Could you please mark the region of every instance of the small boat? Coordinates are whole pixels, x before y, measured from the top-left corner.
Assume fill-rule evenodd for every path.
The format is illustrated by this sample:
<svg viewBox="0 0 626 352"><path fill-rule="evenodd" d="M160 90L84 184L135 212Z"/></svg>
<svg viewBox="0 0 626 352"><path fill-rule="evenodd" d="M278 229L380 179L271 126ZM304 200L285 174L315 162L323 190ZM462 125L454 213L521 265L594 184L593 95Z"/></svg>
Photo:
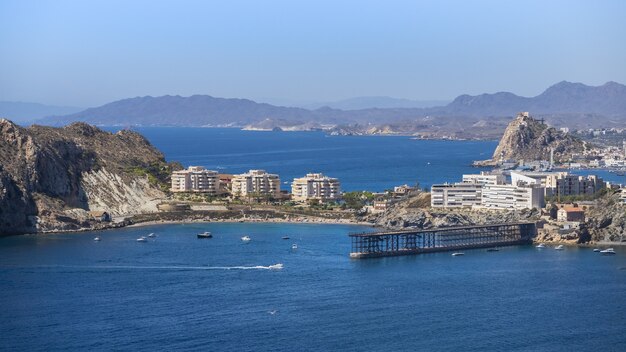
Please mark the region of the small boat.
<svg viewBox="0 0 626 352"><path fill-rule="evenodd" d="M563 245L559 245L554 248L556 250L563 250L564 248L564 246Z"/></svg>
<svg viewBox="0 0 626 352"><path fill-rule="evenodd" d="M290 237L288 236L282 236L284 237L280 237L284 240L290 239Z"/></svg>
<svg viewBox="0 0 626 352"><path fill-rule="evenodd" d="M278 270L283 269L283 264L279 263L277 264L276 264L268 266L269 269L272 270Z"/></svg>
<svg viewBox="0 0 626 352"><path fill-rule="evenodd" d="M156 237L156 235L157 234L151 233L146 236L152 238Z"/></svg>
<svg viewBox="0 0 626 352"><path fill-rule="evenodd" d="M246 236L241 237L241 240L245 242L247 242L251 241L251 238L250 237L246 235Z"/></svg>
<svg viewBox="0 0 626 352"><path fill-rule="evenodd" d="M96 241L100 241L102 239L100 237L96 237L92 240Z"/></svg>
<svg viewBox="0 0 626 352"><path fill-rule="evenodd" d="M295 250L296 249L298 248L297 244L294 243L294 245L293 243L291 248Z"/></svg>
<svg viewBox="0 0 626 352"><path fill-rule="evenodd" d="M540 244L535 247L537 248L545 248L545 244L541 243Z"/></svg>
<svg viewBox="0 0 626 352"><path fill-rule="evenodd" d="M456 252L451 254L453 255L451 256L462 256L465 254L462 252Z"/></svg>
<svg viewBox="0 0 626 352"><path fill-rule="evenodd" d="M615 255L616 253L613 248L609 248L601 251L599 252L603 255Z"/></svg>
<svg viewBox="0 0 626 352"><path fill-rule="evenodd" d="M500 250L497 248L489 248L485 251L490 252L497 252Z"/></svg>
<svg viewBox="0 0 626 352"><path fill-rule="evenodd" d="M596 248L595 249L594 247L593 252L600 252L600 249Z"/></svg>
<svg viewBox="0 0 626 352"><path fill-rule="evenodd" d="M144 236L142 236L135 241L139 242L147 242L147 238Z"/></svg>
<svg viewBox="0 0 626 352"><path fill-rule="evenodd" d="M213 237L211 233L205 231L205 232L197 234L197 238L202 239L207 238L211 238Z"/></svg>

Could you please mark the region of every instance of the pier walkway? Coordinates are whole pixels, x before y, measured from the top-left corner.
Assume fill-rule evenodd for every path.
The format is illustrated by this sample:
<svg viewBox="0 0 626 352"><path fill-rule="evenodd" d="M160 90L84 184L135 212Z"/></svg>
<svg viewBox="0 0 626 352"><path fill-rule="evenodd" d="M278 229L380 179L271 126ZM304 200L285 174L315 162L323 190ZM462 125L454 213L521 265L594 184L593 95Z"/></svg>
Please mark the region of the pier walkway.
<svg viewBox="0 0 626 352"><path fill-rule="evenodd" d="M450 227L442 227L425 230L353 233L349 235L351 239L351 258L366 258L405 255L464 249L479 248L514 245L531 243L533 238L536 234L536 224L532 222L512 223Z"/></svg>

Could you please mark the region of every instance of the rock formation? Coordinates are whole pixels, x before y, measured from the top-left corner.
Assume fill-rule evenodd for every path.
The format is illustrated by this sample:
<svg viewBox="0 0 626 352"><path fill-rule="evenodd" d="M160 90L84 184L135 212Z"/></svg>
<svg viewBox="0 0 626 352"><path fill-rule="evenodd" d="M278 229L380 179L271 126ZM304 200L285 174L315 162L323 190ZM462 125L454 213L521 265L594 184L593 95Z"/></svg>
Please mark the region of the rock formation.
<svg viewBox="0 0 626 352"><path fill-rule="evenodd" d="M520 113L507 127L492 157L491 162L496 163L502 160L514 160L518 161L523 160L527 161L534 160L550 160L551 149L554 151L554 162L561 162L569 160L573 153L582 153L585 149L585 143L579 139L548 126L542 122L533 118L527 113Z"/></svg>
<svg viewBox="0 0 626 352"><path fill-rule="evenodd" d="M121 131L115 134L109 133L84 123L75 123L62 128L35 126L23 128L5 119L0 119L0 234L9 234L79 229L101 226L88 216L88 211L99 210L108 212L113 216L118 215L156 211L156 204L165 196L161 187L169 172L164 156L139 134L129 131Z"/></svg>

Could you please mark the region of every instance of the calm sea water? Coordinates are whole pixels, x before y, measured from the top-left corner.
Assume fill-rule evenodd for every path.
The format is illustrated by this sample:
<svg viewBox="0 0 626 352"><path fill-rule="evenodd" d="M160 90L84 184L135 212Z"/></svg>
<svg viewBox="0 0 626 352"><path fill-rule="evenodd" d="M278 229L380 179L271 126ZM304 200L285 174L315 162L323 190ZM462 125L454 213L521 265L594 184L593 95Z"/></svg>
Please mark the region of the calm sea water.
<svg viewBox="0 0 626 352"><path fill-rule="evenodd" d="M493 141L435 141L413 140L407 137L353 136L328 136L321 132L273 132L243 131L236 129L146 127L137 129L163 152L169 161L180 161L184 166L199 165L225 173L241 173L251 169L263 169L280 175L281 180L290 182L296 177L301 177L310 172L320 172L340 179L344 191L363 190L382 191L404 183L414 185L417 181L423 187L442 182L460 182L463 173L475 173L481 170L470 166L473 160L489 159L498 143ZM288 189L289 185L283 184L284 189ZM112 132L118 129L108 128Z"/></svg>
<svg viewBox="0 0 626 352"><path fill-rule="evenodd" d="M419 350L464 351L623 351L626 344L626 253L619 247L617 256L603 257L589 249L569 248L563 251L525 246L504 248L496 253L470 249L462 258L445 253L367 260L349 260L349 243L346 233L364 228L333 225L275 224L233 224L167 225L92 233L0 238L0 277L2 296L0 303L0 351L184 350L217 351L415 351ZM153 231L159 236L147 243L136 243L135 238ZM197 240L194 234L208 229L216 235L212 240ZM283 270L267 270L268 265L283 263ZM246 233L253 239L246 245L239 238ZM298 250L290 249L293 242L298 244ZM99 234L101 242L91 240Z"/></svg>

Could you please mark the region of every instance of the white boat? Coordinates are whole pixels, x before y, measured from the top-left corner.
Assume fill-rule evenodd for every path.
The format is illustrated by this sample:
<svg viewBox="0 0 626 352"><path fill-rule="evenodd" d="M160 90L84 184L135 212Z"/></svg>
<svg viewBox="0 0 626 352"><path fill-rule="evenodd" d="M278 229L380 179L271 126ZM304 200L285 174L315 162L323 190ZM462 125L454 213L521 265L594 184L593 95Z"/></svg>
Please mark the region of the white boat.
<svg viewBox="0 0 626 352"><path fill-rule="evenodd" d="M294 245L293 243L291 248L293 249L297 249L298 248L297 244L294 243Z"/></svg>
<svg viewBox="0 0 626 352"><path fill-rule="evenodd" d="M197 238L202 239L207 238L211 238L213 237L211 233L207 231L204 232L199 234L197 234Z"/></svg>
<svg viewBox="0 0 626 352"><path fill-rule="evenodd" d="M92 240L96 241L100 241L101 240L100 237L96 237Z"/></svg>
<svg viewBox="0 0 626 352"><path fill-rule="evenodd" d="M157 234L151 233L146 236L152 238L156 237L156 235Z"/></svg>
<svg viewBox="0 0 626 352"><path fill-rule="evenodd" d="M139 242L147 242L147 238L144 236L142 236L135 241Z"/></svg>
<svg viewBox="0 0 626 352"><path fill-rule="evenodd" d="M599 252L603 255L615 255L616 253L613 248L609 248L601 251Z"/></svg>
<svg viewBox="0 0 626 352"><path fill-rule="evenodd" d="M283 269L283 264L281 263L277 263L279 264L270 265L268 268L271 270L278 270Z"/></svg>
<svg viewBox="0 0 626 352"><path fill-rule="evenodd" d="M251 238L250 237L246 235L246 236L241 237L241 240L245 242L247 242L251 241Z"/></svg>
<svg viewBox="0 0 626 352"><path fill-rule="evenodd" d="M564 246L563 245L559 245L554 248L556 250L563 250L564 248Z"/></svg>
<svg viewBox="0 0 626 352"><path fill-rule="evenodd" d="M462 256L465 254L462 252L456 252L451 254L453 255L451 256Z"/></svg>
<svg viewBox="0 0 626 352"><path fill-rule="evenodd" d="M541 243L540 244L535 247L537 248L545 248L545 244Z"/></svg>
<svg viewBox="0 0 626 352"><path fill-rule="evenodd" d="M594 247L593 252L600 252L600 249L596 248L595 249Z"/></svg>

